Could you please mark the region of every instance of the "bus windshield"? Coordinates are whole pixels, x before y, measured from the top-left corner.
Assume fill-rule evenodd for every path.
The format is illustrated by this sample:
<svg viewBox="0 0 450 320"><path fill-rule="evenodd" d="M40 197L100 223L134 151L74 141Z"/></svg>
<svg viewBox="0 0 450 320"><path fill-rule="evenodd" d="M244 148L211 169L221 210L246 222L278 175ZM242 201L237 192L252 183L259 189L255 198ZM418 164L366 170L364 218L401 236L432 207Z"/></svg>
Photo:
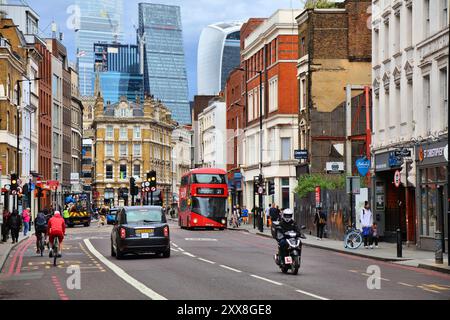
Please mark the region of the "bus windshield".
<svg viewBox="0 0 450 320"><path fill-rule="evenodd" d="M211 218L216 217L222 217L226 216L226 198L210 198L192 197L192 212L199 214L203 216Z"/></svg>
<svg viewBox="0 0 450 320"><path fill-rule="evenodd" d="M204 184L226 184L226 182L225 175L221 174L193 174L193 183Z"/></svg>

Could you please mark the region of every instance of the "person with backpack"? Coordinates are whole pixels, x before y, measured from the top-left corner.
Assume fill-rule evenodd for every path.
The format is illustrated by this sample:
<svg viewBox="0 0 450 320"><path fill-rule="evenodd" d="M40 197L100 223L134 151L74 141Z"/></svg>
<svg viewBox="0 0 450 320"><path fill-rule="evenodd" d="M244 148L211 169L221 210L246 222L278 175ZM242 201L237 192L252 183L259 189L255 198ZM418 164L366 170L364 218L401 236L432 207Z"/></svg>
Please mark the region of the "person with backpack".
<svg viewBox="0 0 450 320"><path fill-rule="evenodd" d="M2 238L2 242L7 242L8 236L9 238L9 233L8 220L10 216L8 209L4 208L3 213L3 223L1 227Z"/></svg>
<svg viewBox="0 0 450 320"><path fill-rule="evenodd" d="M39 254L40 252L40 242L43 235L45 243L47 240L47 231L48 227L47 223L47 219L46 215L42 212L39 212L35 219L35 232L37 240L36 241L36 253Z"/></svg>
<svg viewBox="0 0 450 320"><path fill-rule="evenodd" d="M8 220L8 226L11 231L12 241L12 243L17 243L18 241L20 229L22 225L22 221L20 216L19 215L17 210L15 208L12 213Z"/></svg>
<svg viewBox="0 0 450 320"><path fill-rule="evenodd" d="M325 226L327 221L327 219L326 215L323 211L321 207L318 207L316 211L314 223L316 225L317 231L317 240L322 240Z"/></svg>

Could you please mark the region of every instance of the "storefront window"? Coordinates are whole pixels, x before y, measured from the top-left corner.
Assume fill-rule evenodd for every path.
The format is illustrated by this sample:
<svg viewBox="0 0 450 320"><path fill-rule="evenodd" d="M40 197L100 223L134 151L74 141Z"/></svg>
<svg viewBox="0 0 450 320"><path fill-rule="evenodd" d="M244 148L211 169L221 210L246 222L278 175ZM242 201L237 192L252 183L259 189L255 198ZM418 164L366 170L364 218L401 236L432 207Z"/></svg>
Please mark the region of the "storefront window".
<svg viewBox="0 0 450 320"><path fill-rule="evenodd" d="M447 171L445 166L441 166L436 168L437 172L437 181L444 182L448 181L447 180Z"/></svg>
<svg viewBox="0 0 450 320"><path fill-rule="evenodd" d="M434 236L436 230L437 212L437 195L435 186L428 188L428 210L429 220L428 218L429 226L429 235Z"/></svg>
<svg viewBox="0 0 450 320"><path fill-rule="evenodd" d="M428 204L427 197L427 191L426 187L423 187L421 190L421 208L422 226L422 230L421 234L424 235L428 236L429 234L428 225L427 202Z"/></svg>
<svg viewBox="0 0 450 320"><path fill-rule="evenodd" d="M427 171L427 182L430 183L435 182L437 181L436 176L436 171L435 169L437 168L430 168L426 169Z"/></svg>

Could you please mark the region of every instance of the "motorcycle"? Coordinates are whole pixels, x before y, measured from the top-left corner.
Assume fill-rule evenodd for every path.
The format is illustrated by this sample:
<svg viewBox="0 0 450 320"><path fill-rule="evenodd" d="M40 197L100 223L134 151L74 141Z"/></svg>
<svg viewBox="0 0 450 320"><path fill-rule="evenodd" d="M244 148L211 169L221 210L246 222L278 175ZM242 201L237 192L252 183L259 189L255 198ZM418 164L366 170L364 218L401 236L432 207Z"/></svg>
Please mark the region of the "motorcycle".
<svg viewBox="0 0 450 320"><path fill-rule="evenodd" d="M287 255L281 260L280 249L281 251L280 245L278 245L278 253L274 255L274 259L276 264L278 265L282 272L286 274L290 269L292 272L292 274L297 275L301 264L301 257L302 245L301 238L306 239L306 238L303 234L293 231L289 231L282 233L279 229L279 222L274 221L272 225L272 234L278 242L283 238L285 238L288 244ZM306 229L306 226L301 227L302 230Z"/></svg>

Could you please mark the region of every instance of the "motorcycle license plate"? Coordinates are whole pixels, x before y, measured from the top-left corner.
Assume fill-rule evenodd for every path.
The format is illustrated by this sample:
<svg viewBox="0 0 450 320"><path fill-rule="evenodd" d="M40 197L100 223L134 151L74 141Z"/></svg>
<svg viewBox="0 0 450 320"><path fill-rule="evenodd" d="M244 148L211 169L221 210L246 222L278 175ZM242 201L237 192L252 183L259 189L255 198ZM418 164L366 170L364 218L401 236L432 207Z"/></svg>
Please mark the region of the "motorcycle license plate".
<svg viewBox="0 0 450 320"><path fill-rule="evenodd" d="M285 257L285 264L292 264L292 258L290 257Z"/></svg>

